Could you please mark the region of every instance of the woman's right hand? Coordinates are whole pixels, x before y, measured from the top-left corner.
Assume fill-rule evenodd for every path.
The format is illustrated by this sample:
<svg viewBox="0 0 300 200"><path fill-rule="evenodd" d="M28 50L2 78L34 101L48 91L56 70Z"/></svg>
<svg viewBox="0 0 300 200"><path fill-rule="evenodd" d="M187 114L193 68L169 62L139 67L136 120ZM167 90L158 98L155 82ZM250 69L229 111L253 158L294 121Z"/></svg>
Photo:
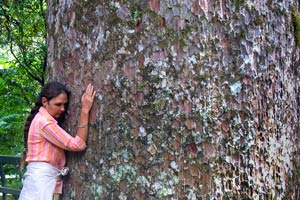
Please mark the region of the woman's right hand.
<svg viewBox="0 0 300 200"><path fill-rule="evenodd" d="M86 112L87 113L89 112L93 104L94 99L96 94L96 91L94 91L94 88L92 84L90 83L87 87L83 95L82 96L81 100L82 106L82 111Z"/></svg>

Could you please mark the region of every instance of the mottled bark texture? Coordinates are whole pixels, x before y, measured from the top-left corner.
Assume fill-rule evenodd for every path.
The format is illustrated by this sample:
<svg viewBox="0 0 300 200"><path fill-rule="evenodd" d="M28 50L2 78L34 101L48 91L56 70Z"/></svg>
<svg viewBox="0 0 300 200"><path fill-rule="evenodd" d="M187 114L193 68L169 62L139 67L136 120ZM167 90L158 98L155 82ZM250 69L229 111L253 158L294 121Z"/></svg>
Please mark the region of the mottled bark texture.
<svg viewBox="0 0 300 200"><path fill-rule="evenodd" d="M92 81L97 91L97 96L91 113L90 132L87 151L83 153L68 153L68 164L72 169L71 176L66 180L63 199L118 199L123 200L176 199L180 200L211 199L299 199L300 181L299 160L299 73L300 69L299 46L300 37L299 2L295 0L284 1L262 0L160 0L122 0L102 1L48 0L48 80L54 79L67 83L73 92L70 108L70 116L66 125L70 133L75 133L80 105L80 97L86 85Z"/></svg>

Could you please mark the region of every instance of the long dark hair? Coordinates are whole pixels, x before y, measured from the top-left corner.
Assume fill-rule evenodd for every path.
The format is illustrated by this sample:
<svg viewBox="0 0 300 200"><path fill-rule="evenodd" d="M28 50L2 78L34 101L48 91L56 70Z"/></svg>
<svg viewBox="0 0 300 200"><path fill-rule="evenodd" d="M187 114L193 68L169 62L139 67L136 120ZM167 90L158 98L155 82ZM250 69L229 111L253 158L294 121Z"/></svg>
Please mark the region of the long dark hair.
<svg viewBox="0 0 300 200"><path fill-rule="evenodd" d="M43 106L42 101L42 97L44 97L49 101L62 93L66 93L68 98L68 102L69 102L70 92L64 84L54 81L46 84L42 89L38 97L38 99L31 111L25 123L24 130L24 148L27 149L27 146L28 134L31 123L33 119L38 112L41 106ZM66 117L67 112L69 103L67 103L65 108L65 112L58 118L55 120L57 120L59 125L61 125L64 121Z"/></svg>

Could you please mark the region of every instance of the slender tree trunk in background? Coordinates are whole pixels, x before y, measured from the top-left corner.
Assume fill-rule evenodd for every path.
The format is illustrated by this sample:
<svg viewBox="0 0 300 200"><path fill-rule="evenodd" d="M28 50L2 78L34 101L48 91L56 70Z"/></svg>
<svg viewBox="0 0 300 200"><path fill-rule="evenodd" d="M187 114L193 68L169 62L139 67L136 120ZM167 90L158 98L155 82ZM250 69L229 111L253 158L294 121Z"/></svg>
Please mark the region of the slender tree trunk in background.
<svg viewBox="0 0 300 200"><path fill-rule="evenodd" d="M70 133L75 133L80 105L80 98L85 86L90 82L94 84L97 95L91 114L88 148L85 153L68 153L68 164L72 169L71 176L66 180L63 199L119 199L123 200L174 199L300 199L299 124L299 82L300 60L299 56L300 34L299 1L293 0L288 1L248 0L219 1L199 0L164 1L156 0L130 1L84 1L66 0L54 1L48 0L48 79L61 81L67 83L72 91L70 115L66 125Z"/></svg>

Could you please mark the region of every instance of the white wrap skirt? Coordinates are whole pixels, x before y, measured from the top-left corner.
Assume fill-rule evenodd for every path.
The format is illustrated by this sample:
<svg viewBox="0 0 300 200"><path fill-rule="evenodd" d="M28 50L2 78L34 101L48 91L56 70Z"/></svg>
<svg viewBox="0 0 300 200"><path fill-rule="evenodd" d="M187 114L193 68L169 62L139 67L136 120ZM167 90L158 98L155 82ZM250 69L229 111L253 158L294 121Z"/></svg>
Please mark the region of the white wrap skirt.
<svg viewBox="0 0 300 200"><path fill-rule="evenodd" d="M56 185L56 181L59 179L61 174L59 170L48 163L44 162L30 162L27 166L25 174L24 173L23 185L19 198L19 200L52 200L54 191Z"/></svg>

